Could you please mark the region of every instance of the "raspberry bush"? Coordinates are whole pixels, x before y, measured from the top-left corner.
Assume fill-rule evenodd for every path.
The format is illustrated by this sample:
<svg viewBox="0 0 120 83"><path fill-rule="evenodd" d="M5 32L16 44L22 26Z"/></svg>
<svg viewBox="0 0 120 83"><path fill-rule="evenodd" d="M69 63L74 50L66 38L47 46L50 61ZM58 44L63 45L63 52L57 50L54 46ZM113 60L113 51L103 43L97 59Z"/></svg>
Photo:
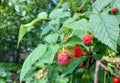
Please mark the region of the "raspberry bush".
<svg viewBox="0 0 120 83"><path fill-rule="evenodd" d="M41 42L28 56L25 61L22 68L20 76L20 82L24 81L31 83L86 83L112 83L113 78L117 78L120 79L120 55L120 18L120 13L119 15L120 7L120 0L82 0L78 2L72 0L68 1L64 1L60 0L57 5L55 9L53 9L50 13L46 12L42 12L38 14L34 20L27 24L21 25L20 28L18 42L18 47L20 42L27 32L33 29L35 24L41 22L42 22L42 26L41 24L39 28L43 31L40 34L39 38ZM117 11L113 10L112 8L117 8ZM28 77L32 79L28 81Z"/></svg>

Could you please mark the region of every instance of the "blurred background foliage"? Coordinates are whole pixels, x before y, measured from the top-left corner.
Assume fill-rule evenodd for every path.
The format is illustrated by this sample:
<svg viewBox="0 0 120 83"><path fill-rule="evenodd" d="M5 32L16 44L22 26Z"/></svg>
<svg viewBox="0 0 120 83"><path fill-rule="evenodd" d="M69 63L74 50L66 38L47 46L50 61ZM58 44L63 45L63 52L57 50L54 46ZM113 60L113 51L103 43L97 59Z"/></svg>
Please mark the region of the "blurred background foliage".
<svg viewBox="0 0 120 83"><path fill-rule="evenodd" d="M57 0L0 0L0 83L19 83L19 73L21 68L21 64L26 57L26 56L31 50L32 49L40 42L39 38L41 30L40 26L38 26L38 24L42 24L42 22L37 23L34 27L35 27L35 29L31 31L27 34L26 35L20 44L19 48L17 49L18 36L20 25L23 24L29 23L30 21L37 17L38 13L42 12L43 11L48 12L52 11L50 10L55 7Z"/></svg>
<svg viewBox="0 0 120 83"><path fill-rule="evenodd" d="M18 62L25 59L25 57L24 56L33 48L40 42L39 38L40 30L41 32L40 25L39 27L37 23L35 26L36 28L28 33L23 40L23 41L18 49L17 50L18 33L21 24L25 24L30 22L32 20L37 17L38 13L42 12L43 11L48 12L54 7L56 2L51 0L1 0L0 3L0 61L7 61L14 62L12 61ZM39 24L41 23L43 22L39 22ZM35 41L30 41L33 40Z"/></svg>

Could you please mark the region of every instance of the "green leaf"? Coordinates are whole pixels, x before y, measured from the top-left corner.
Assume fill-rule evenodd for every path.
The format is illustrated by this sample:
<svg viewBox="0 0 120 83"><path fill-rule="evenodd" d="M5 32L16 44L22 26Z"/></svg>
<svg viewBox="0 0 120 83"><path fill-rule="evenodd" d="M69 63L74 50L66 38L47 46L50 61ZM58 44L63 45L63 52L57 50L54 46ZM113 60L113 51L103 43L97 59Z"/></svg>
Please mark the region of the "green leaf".
<svg viewBox="0 0 120 83"><path fill-rule="evenodd" d="M14 5L16 6L14 7L16 11L16 12L20 12L20 7L18 5Z"/></svg>
<svg viewBox="0 0 120 83"><path fill-rule="evenodd" d="M41 66L45 64L46 63L51 64L53 61L54 57L57 52L59 48L59 45L50 45L47 50L48 51L44 54L45 55L41 57L37 63L37 66L40 66L41 64Z"/></svg>
<svg viewBox="0 0 120 83"><path fill-rule="evenodd" d="M98 13L102 11L109 3L110 5L111 0L96 0L96 1L93 5L93 11L94 13Z"/></svg>
<svg viewBox="0 0 120 83"><path fill-rule="evenodd" d="M40 13L39 13L37 17L42 18L47 18L47 13L46 12L42 12Z"/></svg>
<svg viewBox="0 0 120 83"><path fill-rule="evenodd" d="M87 57L86 56L82 56L81 58L76 59L75 58L73 62L69 64L64 67L65 68L63 72L63 75L66 75L72 73L76 67L78 67L79 64L87 60Z"/></svg>
<svg viewBox="0 0 120 83"><path fill-rule="evenodd" d="M88 26L88 21L86 19L82 19L71 23L69 23L62 26L75 30L79 30L77 29L87 31L91 31L89 25ZM72 20L72 19L71 18L71 20Z"/></svg>
<svg viewBox="0 0 120 83"><path fill-rule="evenodd" d="M65 46L73 46L78 44L79 45L85 46L83 47L88 51L89 51L89 47L84 44L82 40L79 36L80 35L75 35L71 37L67 40L68 41L61 43ZM79 31L79 33L80 33L80 32Z"/></svg>
<svg viewBox="0 0 120 83"><path fill-rule="evenodd" d="M0 77L6 77L7 75L7 73L4 68L0 67Z"/></svg>
<svg viewBox="0 0 120 83"><path fill-rule="evenodd" d="M44 18L39 18L39 17L35 19L31 22L27 24L23 25L20 26L19 35L18 39L18 43L17 47L18 47L20 42L26 33L26 32L32 28L35 23L41 20L51 20L47 18L42 17Z"/></svg>
<svg viewBox="0 0 120 83"><path fill-rule="evenodd" d="M64 22L63 26L64 28L66 24L66 26L69 24L75 21L75 19L71 18L69 18Z"/></svg>
<svg viewBox="0 0 120 83"><path fill-rule="evenodd" d="M56 9L54 10L50 13L49 18L57 18L63 13L63 9Z"/></svg>
<svg viewBox="0 0 120 83"><path fill-rule="evenodd" d="M102 57L102 55L98 54L96 54L92 57L96 60L100 60Z"/></svg>
<svg viewBox="0 0 120 83"><path fill-rule="evenodd" d="M44 40L49 43L56 43L58 39L58 33L53 33L55 34L50 33L52 34L47 35Z"/></svg>
<svg viewBox="0 0 120 83"><path fill-rule="evenodd" d="M82 40L78 37L77 36L73 36L71 37L67 40L67 41L62 44L65 46L73 46L77 44L81 44Z"/></svg>
<svg viewBox="0 0 120 83"><path fill-rule="evenodd" d="M58 18L69 17L70 17L70 12L64 12L63 9L56 9L54 10L50 13L49 18L56 18L54 19Z"/></svg>
<svg viewBox="0 0 120 83"><path fill-rule="evenodd" d="M91 15L90 20L90 25L94 32L94 36L100 41L106 45L108 45L112 50L116 51L117 40L119 35L119 28L118 24L119 24L115 17L111 15L108 15L108 13L102 13L100 14L95 14Z"/></svg>
<svg viewBox="0 0 120 83"><path fill-rule="evenodd" d="M56 30L57 32L60 26L60 19L56 19L54 20L53 20L49 22L49 26L52 30L56 32Z"/></svg>
<svg viewBox="0 0 120 83"><path fill-rule="evenodd" d="M46 26L42 29L41 36L45 35L50 31L50 27L48 26Z"/></svg>
<svg viewBox="0 0 120 83"><path fill-rule="evenodd" d="M120 16L120 15L116 15L116 18L118 21L120 25L120 18L119 20Z"/></svg>
<svg viewBox="0 0 120 83"><path fill-rule="evenodd" d="M30 54L26 59L22 67L22 69L20 75L20 82L22 82L22 80L23 80L25 76L31 68L34 63L41 57L45 54L47 47L46 45L39 45L38 47L34 49L32 53L30 53Z"/></svg>
<svg viewBox="0 0 120 83"><path fill-rule="evenodd" d="M25 25L21 25L20 27L18 40L18 46L19 44L19 43L22 39L27 31L27 27Z"/></svg>
<svg viewBox="0 0 120 83"><path fill-rule="evenodd" d="M84 13L76 13L73 15L73 19L77 20L78 19L81 17L82 17L86 14Z"/></svg>
<svg viewBox="0 0 120 83"><path fill-rule="evenodd" d="M117 44L118 45L120 46L120 37L118 37Z"/></svg>
<svg viewBox="0 0 120 83"><path fill-rule="evenodd" d="M120 0L113 0L113 6L111 7L118 7L116 8L120 9Z"/></svg>
<svg viewBox="0 0 120 83"><path fill-rule="evenodd" d="M79 30L75 30L73 34L74 35L75 35L81 39L82 40L84 35L88 34L88 32L87 31Z"/></svg>
<svg viewBox="0 0 120 83"><path fill-rule="evenodd" d="M51 51L49 56L50 58L49 57L50 63L52 63L55 55L57 53L60 46L58 45L50 45L49 50Z"/></svg>

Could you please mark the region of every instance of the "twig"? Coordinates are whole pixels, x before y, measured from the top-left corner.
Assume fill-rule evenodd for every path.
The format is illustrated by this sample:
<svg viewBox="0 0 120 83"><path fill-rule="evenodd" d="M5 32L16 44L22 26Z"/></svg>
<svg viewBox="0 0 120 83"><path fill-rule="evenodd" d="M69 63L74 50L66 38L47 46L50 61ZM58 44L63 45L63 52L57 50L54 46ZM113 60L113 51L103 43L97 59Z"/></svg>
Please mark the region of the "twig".
<svg viewBox="0 0 120 83"><path fill-rule="evenodd" d="M94 77L94 83L98 83L98 74L100 66L100 61L97 61L96 64L95 72Z"/></svg>

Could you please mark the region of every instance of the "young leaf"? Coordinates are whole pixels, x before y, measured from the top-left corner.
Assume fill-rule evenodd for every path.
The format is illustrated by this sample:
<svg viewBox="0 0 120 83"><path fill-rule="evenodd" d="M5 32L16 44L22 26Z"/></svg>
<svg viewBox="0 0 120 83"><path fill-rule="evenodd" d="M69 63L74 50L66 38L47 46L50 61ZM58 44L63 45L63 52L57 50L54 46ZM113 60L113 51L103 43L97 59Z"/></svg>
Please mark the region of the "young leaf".
<svg viewBox="0 0 120 83"><path fill-rule="evenodd" d="M18 47L20 42L27 31L27 28L23 25L20 26L18 41L18 46L16 47Z"/></svg>
<svg viewBox="0 0 120 83"><path fill-rule="evenodd" d="M18 47L19 45L19 44L22 39L28 30L30 30L35 23L41 20L51 20L47 18L42 17L44 18L39 18L39 17L35 19L31 22L27 24L23 25L20 26L19 34L18 41Z"/></svg>
<svg viewBox="0 0 120 83"><path fill-rule="evenodd" d="M115 17L111 15L109 15L106 13L102 13L100 14L93 14L90 18L90 25L94 32L94 35L98 40L107 45L113 50L116 51L117 40L119 35L119 25L118 27L119 24Z"/></svg>
<svg viewBox="0 0 120 83"><path fill-rule="evenodd" d="M22 80L23 80L25 76L28 72L33 64L41 57L45 54L47 47L46 45L39 45L38 47L34 49L32 53L27 57L22 67L22 69L20 75L20 82L22 82Z"/></svg>

